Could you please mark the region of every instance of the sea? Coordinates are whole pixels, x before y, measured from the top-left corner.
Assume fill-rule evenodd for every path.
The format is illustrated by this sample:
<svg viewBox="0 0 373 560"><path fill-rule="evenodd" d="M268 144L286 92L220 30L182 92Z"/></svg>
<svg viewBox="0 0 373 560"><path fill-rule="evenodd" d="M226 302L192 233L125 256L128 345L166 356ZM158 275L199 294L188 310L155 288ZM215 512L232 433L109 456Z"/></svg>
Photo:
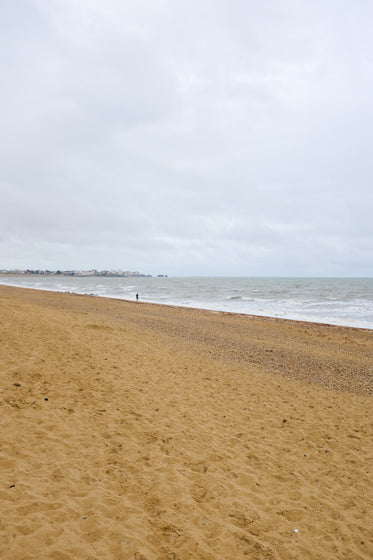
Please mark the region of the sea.
<svg viewBox="0 0 373 560"><path fill-rule="evenodd" d="M72 276L23 276L18 277L0 277L1 284L38 289L128 300L135 300L138 293L140 301L245 314L265 316L339 325L369 329L373 329L373 278L324 278L238 277L84 277Z"/></svg>

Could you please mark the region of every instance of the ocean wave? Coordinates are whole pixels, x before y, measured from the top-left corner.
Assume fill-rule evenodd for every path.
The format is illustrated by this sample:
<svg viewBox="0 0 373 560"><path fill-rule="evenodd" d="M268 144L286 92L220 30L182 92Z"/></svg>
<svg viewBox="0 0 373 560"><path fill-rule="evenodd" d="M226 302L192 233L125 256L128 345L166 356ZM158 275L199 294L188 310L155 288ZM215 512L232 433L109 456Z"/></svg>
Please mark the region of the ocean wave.
<svg viewBox="0 0 373 560"><path fill-rule="evenodd" d="M156 303L257 315L261 315L373 329L373 279L307 279L294 281L288 278L234 278L167 278L167 284L159 283L159 279L150 277L136 279L116 278L104 279L77 277L64 279L51 277L40 278L2 277L0 283L4 284L45 290L96 295L106 297L124 299L134 299L135 293L139 293L141 300Z"/></svg>

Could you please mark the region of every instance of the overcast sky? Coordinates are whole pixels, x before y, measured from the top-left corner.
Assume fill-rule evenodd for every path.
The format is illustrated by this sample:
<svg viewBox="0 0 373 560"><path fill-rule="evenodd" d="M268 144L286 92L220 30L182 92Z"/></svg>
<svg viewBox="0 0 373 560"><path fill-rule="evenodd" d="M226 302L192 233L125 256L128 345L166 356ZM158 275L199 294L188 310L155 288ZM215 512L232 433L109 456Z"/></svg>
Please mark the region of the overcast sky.
<svg viewBox="0 0 373 560"><path fill-rule="evenodd" d="M176 275L373 276L373 3L369 0L83 0L1 0L0 5L0 268L18 268L138 270L143 273Z"/></svg>

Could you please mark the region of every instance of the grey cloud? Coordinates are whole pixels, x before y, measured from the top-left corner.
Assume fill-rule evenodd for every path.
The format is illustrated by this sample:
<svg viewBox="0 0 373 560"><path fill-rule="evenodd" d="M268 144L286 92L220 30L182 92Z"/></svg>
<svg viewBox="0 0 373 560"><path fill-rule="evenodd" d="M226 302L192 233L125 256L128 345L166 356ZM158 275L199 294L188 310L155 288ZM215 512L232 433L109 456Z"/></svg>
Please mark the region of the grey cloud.
<svg viewBox="0 0 373 560"><path fill-rule="evenodd" d="M371 21L373 8L365 2L271 2L183 1L101 2L97 1L17 0L0 5L1 39L0 70L5 79L0 95L0 181L1 197L0 266L67 268L79 267L140 269L156 273L159 267L170 274L371 274L371 188L372 98L373 90Z"/></svg>

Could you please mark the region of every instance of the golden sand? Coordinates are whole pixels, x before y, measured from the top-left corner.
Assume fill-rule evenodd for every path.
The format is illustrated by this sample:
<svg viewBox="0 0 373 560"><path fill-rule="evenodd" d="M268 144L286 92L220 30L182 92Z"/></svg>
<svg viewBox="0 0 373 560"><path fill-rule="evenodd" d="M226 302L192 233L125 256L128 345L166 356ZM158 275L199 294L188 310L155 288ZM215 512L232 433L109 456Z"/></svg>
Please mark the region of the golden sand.
<svg viewBox="0 0 373 560"><path fill-rule="evenodd" d="M373 332L365 330L220 313L0 286L0 341L1 363L0 420L1 432L0 559L174 560L301 559L373 559L372 394Z"/></svg>

